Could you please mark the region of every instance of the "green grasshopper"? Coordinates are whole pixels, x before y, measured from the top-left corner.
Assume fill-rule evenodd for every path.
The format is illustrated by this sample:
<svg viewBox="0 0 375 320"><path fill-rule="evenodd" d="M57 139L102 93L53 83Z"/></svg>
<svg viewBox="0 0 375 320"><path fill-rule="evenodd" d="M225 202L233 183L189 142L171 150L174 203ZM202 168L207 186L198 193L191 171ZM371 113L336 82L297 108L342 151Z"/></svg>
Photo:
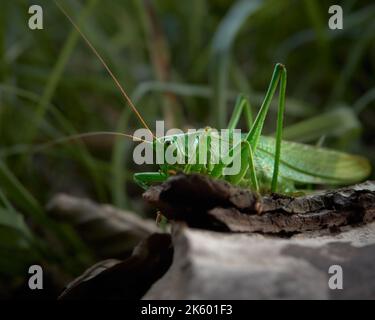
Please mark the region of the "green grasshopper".
<svg viewBox="0 0 375 320"><path fill-rule="evenodd" d="M343 185L358 182L366 178L370 173L370 166L368 160L362 157L319 147L292 142L282 141L283 120L285 108L285 96L287 75L286 68L281 64L276 64L265 98L254 121L252 119L250 104L247 98L240 95L236 103L231 117L227 127L229 131L234 130L238 123L241 115L245 115L247 125L249 130L247 134L242 134L240 145L236 150L234 146L227 153L235 153L233 157L240 157L241 168L237 175L224 175L223 170L232 163L212 163L193 165L161 165L159 172L134 173L134 179L142 188L147 188L150 183L162 182L168 178L170 174L177 172L206 174L214 178L219 178L244 187L263 192L292 192L296 190L296 185L317 184ZM280 87L277 121L276 138L261 135L264 123L271 101L279 83ZM154 139L154 145L162 143L171 145L175 143L175 149L183 153L188 142L188 133L184 136L172 135ZM207 128L194 135L197 141L214 138L213 129ZM192 154L183 154L184 157L193 157L198 153L199 143L197 143ZM218 158L218 154L211 154L208 159Z"/></svg>
<svg viewBox="0 0 375 320"><path fill-rule="evenodd" d="M206 174L214 178L226 180L233 184L239 185L260 192L288 192L295 191L297 186L315 184L344 185L358 182L366 178L370 173L370 164L366 158L324 148L292 142L282 141L283 120L285 109L285 98L287 78L287 72L285 66L278 63L274 68L270 83L263 102L254 120L251 113L251 109L248 99L239 95L227 127L230 132L234 130L238 124L241 116L245 116L248 132L242 135L239 145L232 145L226 156L239 157L241 165L238 173L234 175L225 175L225 169L232 164L224 161L217 163L209 160L216 157L215 151L207 151L207 164L177 164L173 165L163 164L157 172L134 173L134 181L143 188L147 189L151 184L164 182L169 176L177 172ZM194 157L198 151L199 143L203 138L214 139L213 129L207 128L198 132L195 137L196 144L192 154L185 154L188 134L157 137L152 134L153 139L149 142L155 148L158 144L163 147L172 145L181 152L183 157ZM117 79L101 56L67 13L59 6L62 11L67 17L106 69L128 104L145 128L151 131ZM279 85L279 95L276 132L276 138L261 135L265 119L274 95ZM117 135L132 136L119 133L106 133Z"/></svg>

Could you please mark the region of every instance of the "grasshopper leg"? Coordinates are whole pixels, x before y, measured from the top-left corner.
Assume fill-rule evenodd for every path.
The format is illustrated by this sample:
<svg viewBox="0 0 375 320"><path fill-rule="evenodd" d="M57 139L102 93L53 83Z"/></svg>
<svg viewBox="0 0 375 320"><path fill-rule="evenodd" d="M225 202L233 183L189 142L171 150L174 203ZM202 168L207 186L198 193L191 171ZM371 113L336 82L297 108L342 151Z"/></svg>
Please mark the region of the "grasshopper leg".
<svg viewBox="0 0 375 320"><path fill-rule="evenodd" d="M153 183L157 182L161 182L165 181L167 177L164 173L158 172L142 172L140 173L135 173L133 177L133 178L137 185L146 190L147 190L149 186Z"/></svg>
<svg viewBox="0 0 375 320"><path fill-rule="evenodd" d="M271 185L271 192L277 192L277 184L279 169L281 150L282 134L283 126L283 122L285 110L285 97L287 78L287 72L284 66L281 74L280 81L280 86L279 101L277 119L276 137L275 152L274 168L273 173Z"/></svg>
<svg viewBox="0 0 375 320"><path fill-rule="evenodd" d="M271 102L278 85L280 78L281 73L286 72L285 67L279 63L275 66L271 80L264 99L261 106L259 111L246 137L246 139L250 144L254 153L256 152L257 145L262 131L266 115L267 115Z"/></svg>
<svg viewBox="0 0 375 320"><path fill-rule="evenodd" d="M243 112L245 115L246 123L249 130L252 125L252 117L251 106L249 101L247 97L241 94L238 97L231 117L227 127L231 130L235 129L237 125ZM241 149L241 154L235 156L241 156L241 163L245 153L248 153L251 158L247 159L244 163L250 162L250 166L254 173L252 181L254 187L258 190L258 186L254 168L253 158L251 148L249 144L250 150L246 150L246 146L243 152L242 150L243 146ZM219 164L215 165L211 172L211 176L219 178L223 175L223 171L226 166L223 162ZM240 172L236 178L232 179L240 181L239 177L243 178ZM235 152L233 147L229 152L227 156L229 157L230 152ZM227 158L223 160L228 160ZM246 172L246 170L243 171Z"/></svg>
<svg viewBox="0 0 375 320"><path fill-rule="evenodd" d="M249 131L253 122L252 117L251 106L249 101L247 97L242 94L238 96L231 118L227 126L229 130L231 130L235 129L239 121L241 114L243 113L245 114L246 122Z"/></svg>
<svg viewBox="0 0 375 320"><path fill-rule="evenodd" d="M254 160L253 154L251 146L248 141L244 140L241 143L240 155L239 153L235 156L240 156L241 164L240 170L238 174L230 177L230 181L234 184L239 184L243 179L248 171L249 169L251 182L254 189L254 190L258 191L259 189L256 173L255 169Z"/></svg>
<svg viewBox="0 0 375 320"><path fill-rule="evenodd" d="M246 137L246 140L251 144L252 152L256 153L257 146L263 127L266 115L267 115L272 99L279 83L281 81L279 101L277 122L276 137L275 154L274 167L271 185L271 191L275 192L277 188L277 184L279 168L282 136L283 117L284 117L285 106L286 76L286 67L279 63L275 66L271 80L264 99L260 109L249 132Z"/></svg>
<svg viewBox="0 0 375 320"><path fill-rule="evenodd" d="M255 167L253 154L251 146L248 141L244 140L241 143L240 149L234 147L230 152L235 152L234 157L240 157L241 165L239 173L228 178L231 183L235 184L239 184L245 176L248 170L250 170L250 177L252 185L255 191L259 191L259 187ZM228 155L228 159L224 159L223 163L228 163L226 165L222 163L215 166L214 170L212 171L211 175L218 178L222 177L224 169L230 165L229 161L227 161L229 158L229 152Z"/></svg>

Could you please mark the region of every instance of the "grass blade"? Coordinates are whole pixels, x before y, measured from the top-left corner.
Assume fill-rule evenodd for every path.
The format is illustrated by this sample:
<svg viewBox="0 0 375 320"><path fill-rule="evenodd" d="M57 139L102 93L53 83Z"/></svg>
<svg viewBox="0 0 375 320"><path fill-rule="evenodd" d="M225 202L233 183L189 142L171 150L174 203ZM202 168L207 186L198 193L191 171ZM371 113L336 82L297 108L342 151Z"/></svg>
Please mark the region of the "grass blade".
<svg viewBox="0 0 375 320"><path fill-rule="evenodd" d="M36 134L39 126L49 106L56 89L63 73L66 65L76 45L79 38L78 33L73 27L64 45L53 69L51 73L48 81L44 90L41 98L36 108L35 115L35 122L29 122L33 125L26 130L27 134L27 141L32 142ZM98 0L90 0L85 8L82 12L79 18L79 24L82 24L89 14L93 8L97 1Z"/></svg>
<svg viewBox="0 0 375 320"><path fill-rule="evenodd" d="M212 113L216 115L216 117L214 124L218 128L224 128L227 120L226 102L227 100L227 84L230 50L241 27L248 17L259 9L262 1L254 1L242 0L236 2L229 11L220 24L214 36L212 44L212 59L213 63L212 82L214 93L211 109L217 111Z"/></svg>

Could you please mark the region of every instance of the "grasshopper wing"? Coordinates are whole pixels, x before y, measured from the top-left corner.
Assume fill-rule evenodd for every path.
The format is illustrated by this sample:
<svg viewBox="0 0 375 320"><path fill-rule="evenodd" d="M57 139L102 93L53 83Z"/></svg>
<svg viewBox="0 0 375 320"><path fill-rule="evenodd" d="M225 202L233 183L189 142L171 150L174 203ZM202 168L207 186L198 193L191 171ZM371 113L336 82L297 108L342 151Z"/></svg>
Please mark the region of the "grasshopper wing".
<svg viewBox="0 0 375 320"><path fill-rule="evenodd" d="M359 182L369 176L371 169L370 163L366 158L346 153L299 143L283 141L281 148L280 171L279 169L280 176L301 183L324 184L334 184L339 185ZM273 171L273 165L275 150L275 138L262 136L260 139L255 155L257 165L265 172L271 176Z"/></svg>

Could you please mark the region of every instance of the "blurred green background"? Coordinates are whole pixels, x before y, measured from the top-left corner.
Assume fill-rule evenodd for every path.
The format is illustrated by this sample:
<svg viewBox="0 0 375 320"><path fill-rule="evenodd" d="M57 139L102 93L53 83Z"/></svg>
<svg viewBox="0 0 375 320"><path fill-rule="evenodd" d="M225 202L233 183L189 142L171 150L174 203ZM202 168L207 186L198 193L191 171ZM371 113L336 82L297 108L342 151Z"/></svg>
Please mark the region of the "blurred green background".
<svg viewBox="0 0 375 320"><path fill-rule="evenodd" d="M246 93L256 111L265 94L275 62L286 64L288 72L285 139L327 146L364 155L375 165L375 5L374 1L354 0L339 1L295 0L265 1L245 0L234 1L226 0L126 0L88 1L60 0L62 4L103 56L126 89L146 121L152 128L157 120L164 119L169 127L188 128L210 126L224 129L238 92ZM147 211L140 200L141 190L132 183L132 173L141 170L132 164L131 143L120 138L98 137L61 144L39 153L31 153L33 146L79 132L116 131L131 133L141 126L123 102L121 96L103 67L53 1L1 0L0 16L0 297L21 296L29 264L37 262L49 270L49 293L52 298L65 283L96 261L95 252L90 251L71 228L53 221L45 210L46 203L59 191L132 210L141 215ZM333 4L340 4L344 11L344 30L328 30L328 7ZM44 29L31 31L28 27L28 9L31 4L40 4L44 11ZM272 134L275 128L275 105L267 121L266 133Z"/></svg>

